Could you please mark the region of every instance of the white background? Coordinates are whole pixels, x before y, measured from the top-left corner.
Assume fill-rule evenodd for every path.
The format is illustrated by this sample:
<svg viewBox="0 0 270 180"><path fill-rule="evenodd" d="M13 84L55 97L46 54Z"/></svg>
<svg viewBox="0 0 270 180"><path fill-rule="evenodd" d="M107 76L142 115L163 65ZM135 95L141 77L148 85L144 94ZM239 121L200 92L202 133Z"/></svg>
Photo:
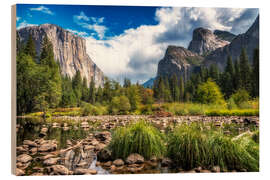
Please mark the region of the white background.
<svg viewBox="0 0 270 180"><path fill-rule="evenodd" d="M269 1L257 0L207 0L203 2L202 0L76 0L48 0L44 1L40 0L26 0L22 1L7 0L5 1L1 1L0 9L1 7L0 36L0 78L1 76L0 85L1 94L0 102L1 106L0 107L1 112L0 117L0 179L47 179L48 176L38 177L17 177L11 174L11 27L11 5L18 3L23 3L40 4L44 3L53 4L64 4L109 5L133 5L156 6L169 6L192 7L224 7L247 8L260 8L260 76L261 80L260 89L260 158L260 173L230 173L208 174L170 174L148 175L112 175L108 176L104 175L92 176L57 176L49 177L51 179L90 179L88 178L95 179L130 179L130 180L141 179L196 179L230 179L270 179L270 161L269 157L270 151L269 146L270 138L269 134L270 130L270 108L269 104L270 96L270 56L269 58L270 50L270 32L270 10Z"/></svg>

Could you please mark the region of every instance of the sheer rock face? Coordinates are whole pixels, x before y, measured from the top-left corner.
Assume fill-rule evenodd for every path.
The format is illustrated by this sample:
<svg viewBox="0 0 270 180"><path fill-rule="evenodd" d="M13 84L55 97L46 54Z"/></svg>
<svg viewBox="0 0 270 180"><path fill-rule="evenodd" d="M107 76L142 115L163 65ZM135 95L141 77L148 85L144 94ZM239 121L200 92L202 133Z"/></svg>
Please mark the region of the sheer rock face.
<svg viewBox="0 0 270 180"><path fill-rule="evenodd" d="M255 48L259 48L259 16L258 16L255 21L252 25L247 31L247 32L236 36L232 41L231 43L223 47L217 49L205 57L205 61L203 64L207 66L209 66L214 63L216 63L222 70L226 66L227 56L230 55L234 61L240 56L242 48L245 48L250 62L252 62L253 54Z"/></svg>
<svg viewBox="0 0 270 180"><path fill-rule="evenodd" d="M168 46L164 58L159 62L158 67L158 71L157 76L171 76L175 73L178 77L181 76L186 80L188 79L190 74L193 70L195 66L195 64L199 64L202 60L203 58L196 53L194 53L182 47L172 46Z"/></svg>
<svg viewBox="0 0 270 180"><path fill-rule="evenodd" d="M28 40L29 34L31 34L35 42L36 47L37 55L40 55L41 51L41 46L42 40L46 33L49 40L52 42L55 59L60 65L62 75L66 75L72 78L75 74L78 69L81 74L81 76L87 78L87 84L89 85L92 78L95 80L96 86L103 86L104 82L104 74L91 59L86 52L85 39L82 38L56 25L50 24L42 24L44 25L27 27L17 30L17 31L22 42L26 42Z"/></svg>
<svg viewBox="0 0 270 180"><path fill-rule="evenodd" d="M223 40L214 34L210 30L206 29L200 27L200 28L195 29L193 32L193 37L188 47L188 50L198 53L199 55L203 55L208 53L216 49L224 46L230 43L227 41Z"/></svg>
<svg viewBox="0 0 270 180"><path fill-rule="evenodd" d="M215 35L219 37L219 38L224 40L227 41L232 42L232 41L236 36L236 35L231 33L227 31L215 30L214 33Z"/></svg>

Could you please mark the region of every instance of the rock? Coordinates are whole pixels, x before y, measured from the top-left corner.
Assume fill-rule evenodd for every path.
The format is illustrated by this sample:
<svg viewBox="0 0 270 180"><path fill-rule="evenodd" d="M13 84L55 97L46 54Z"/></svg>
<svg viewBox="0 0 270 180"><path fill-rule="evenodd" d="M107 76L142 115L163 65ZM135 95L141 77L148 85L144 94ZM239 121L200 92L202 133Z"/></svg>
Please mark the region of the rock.
<svg viewBox="0 0 270 180"><path fill-rule="evenodd" d="M211 173L211 171L209 170L201 170L200 173Z"/></svg>
<svg viewBox="0 0 270 180"><path fill-rule="evenodd" d="M128 171L132 173L136 173L142 171L144 167L144 164L129 164L127 168L127 172Z"/></svg>
<svg viewBox="0 0 270 180"><path fill-rule="evenodd" d="M20 176L25 175L25 171L22 170L18 168L16 168L15 174L16 176Z"/></svg>
<svg viewBox="0 0 270 180"><path fill-rule="evenodd" d="M126 160L126 163L129 164L140 164L144 162L144 157L143 157L140 155L136 153L129 155Z"/></svg>
<svg viewBox="0 0 270 180"><path fill-rule="evenodd" d="M41 130L40 134L45 135L47 134L48 128L47 127L43 127Z"/></svg>
<svg viewBox="0 0 270 180"><path fill-rule="evenodd" d="M26 163L30 161L32 161L33 158L30 156L26 154L21 154L23 155L19 155L17 158L17 162Z"/></svg>
<svg viewBox="0 0 270 180"><path fill-rule="evenodd" d="M105 144L101 143L100 143L96 145L95 148L96 151L99 151L105 148L107 146Z"/></svg>
<svg viewBox="0 0 270 180"><path fill-rule="evenodd" d="M37 152L37 148L35 147L33 148L32 148L29 150L32 155L35 155Z"/></svg>
<svg viewBox="0 0 270 180"><path fill-rule="evenodd" d="M103 142L111 139L111 133L108 131L102 131L104 132L99 132L95 134L95 138L99 141Z"/></svg>
<svg viewBox="0 0 270 180"><path fill-rule="evenodd" d="M113 165L117 166L121 166L124 165L124 161L121 159L117 159L113 161Z"/></svg>
<svg viewBox="0 0 270 180"><path fill-rule="evenodd" d="M30 175L32 176L44 176L44 174L42 173L36 172L32 174Z"/></svg>
<svg viewBox="0 0 270 180"><path fill-rule="evenodd" d="M103 162L111 160L111 151L107 149L102 149L102 150L98 152L97 157L98 161Z"/></svg>
<svg viewBox="0 0 270 180"><path fill-rule="evenodd" d="M47 144L42 144L38 149L38 151L43 152L53 151L57 149L57 144L51 143L45 143Z"/></svg>
<svg viewBox="0 0 270 180"><path fill-rule="evenodd" d="M68 175L72 174L65 166L61 165L52 165L54 166L47 167L48 172L52 175Z"/></svg>
<svg viewBox="0 0 270 180"><path fill-rule="evenodd" d="M202 167L198 166L200 167L195 168L194 170L197 172L201 172L202 171Z"/></svg>
<svg viewBox="0 0 270 180"><path fill-rule="evenodd" d="M201 27L194 29L193 34L192 40L190 43L188 47L188 50L198 53L200 55L202 55L210 52L218 48L223 47L229 44L229 42L221 39L211 31L207 29Z"/></svg>
<svg viewBox="0 0 270 180"><path fill-rule="evenodd" d="M23 143L24 145L28 145L30 147L37 147L37 144L35 142L28 140L24 140Z"/></svg>
<svg viewBox="0 0 270 180"><path fill-rule="evenodd" d="M27 150L21 146L17 147L16 148L16 152L19 153L23 153L27 152Z"/></svg>
<svg viewBox="0 0 270 180"><path fill-rule="evenodd" d="M87 85L89 85L92 78L94 77L96 86L97 87L101 86L102 87L105 81L105 77L103 73L100 69L92 60L87 53L86 48L86 43L85 39L79 36L75 35L69 31L62 28L56 25L50 24L41 24L43 25L27 27L17 30L18 35L21 42L24 43L27 41L30 34L32 35L36 48L37 56L40 56L42 44L42 39L46 34L48 38L51 43L52 43L54 58L58 63L59 61L60 71L64 76L66 75L71 78L75 75L77 70L80 72L81 76L86 78L87 82Z"/></svg>
<svg viewBox="0 0 270 180"><path fill-rule="evenodd" d="M168 167L172 165L172 160L169 158L163 158L161 164L162 167Z"/></svg>
<svg viewBox="0 0 270 180"><path fill-rule="evenodd" d="M48 158L50 159L46 159L43 163L43 164L48 166L57 164L57 163L60 158Z"/></svg>
<svg viewBox="0 0 270 180"><path fill-rule="evenodd" d="M218 166L213 166L211 169L212 172L220 172L220 167Z"/></svg>
<svg viewBox="0 0 270 180"><path fill-rule="evenodd" d="M83 147L85 148L84 149L85 151L92 150L96 147L91 145L87 145Z"/></svg>
<svg viewBox="0 0 270 180"><path fill-rule="evenodd" d="M41 157L42 160L44 160L55 157L55 155L53 154L48 154L46 155Z"/></svg>
<svg viewBox="0 0 270 180"><path fill-rule="evenodd" d="M110 161L103 163L103 166L108 167L110 167L112 164L112 162Z"/></svg>
<svg viewBox="0 0 270 180"><path fill-rule="evenodd" d="M93 169L85 169L81 168L77 168L74 170L74 174L79 175L87 175L85 174L90 175L90 174L93 175L97 174L97 171Z"/></svg>

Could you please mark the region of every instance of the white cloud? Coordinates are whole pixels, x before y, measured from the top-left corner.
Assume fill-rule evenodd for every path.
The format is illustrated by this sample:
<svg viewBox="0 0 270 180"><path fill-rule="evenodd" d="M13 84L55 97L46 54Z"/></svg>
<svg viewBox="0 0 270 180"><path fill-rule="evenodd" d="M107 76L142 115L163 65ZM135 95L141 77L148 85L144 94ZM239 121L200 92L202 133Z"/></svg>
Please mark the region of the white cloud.
<svg viewBox="0 0 270 180"><path fill-rule="evenodd" d="M81 31L74 30L70 29L65 29L67 30L74 34L84 37L87 37L88 35L88 33Z"/></svg>
<svg viewBox="0 0 270 180"><path fill-rule="evenodd" d="M16 21L20 21L21 17L18 17L17 15L16 20Z"/></svg>
<svg viewBox="0 0 270 180"><path fill-rule="evenodd" d="M19 29L30 26L37 26L37 24L31 24L29 23L24 20L25 21L23 21L20 23L19 24L16 28L17 29Z"/></svg>
<svg viewBox="0 0 270 180"><path fill-rule="evenodd" d="M54 13L48 8L44 6L40 6L36 8L30 8L31 11L39 11L45 13L45 14L54 15Z"/></svg>
<svg viewBox="0 0 270 180"><path fill-rule="evenodd" d="M96 35L101 39L103 39L105 34L107 30L107 27L103 25L100 25L103 23L104 19L104 17L99 18L95 17L87 17L83 11L78 15L74 15L73 18L74 22L78 24L79 25L84 28L95 32L96 33L90 35Z"/></svg>
<svg viewBox="0 0 270 180"><path fill-rule="evenodd" d="M195 28L204 27L214 31L216 29L229 31L233 29L233 26L237 26L236 21L242 18L243 14L248 10L244 9L233 9L201 8L161 8L156 11L155 19L158 21L158 25L143 25L135 29L127 29L120 35L104 40L96 40L95 38L91 37L86 38L87 46L87 52L93 60L103 71L106 75L117 80L122 81L124 77L128 77L135 83L138 79L141 82L145 81L152 77L156 76L158 61L163 58L166 49L168 45L175 45L187 47L192 37L192 33ZM238 26L238 29L234 29L234 33L240 33L247 30ZM249 26L251 25L252 21L251 19ZM255 14L253 20L254 20L256 16Z"/></svg>

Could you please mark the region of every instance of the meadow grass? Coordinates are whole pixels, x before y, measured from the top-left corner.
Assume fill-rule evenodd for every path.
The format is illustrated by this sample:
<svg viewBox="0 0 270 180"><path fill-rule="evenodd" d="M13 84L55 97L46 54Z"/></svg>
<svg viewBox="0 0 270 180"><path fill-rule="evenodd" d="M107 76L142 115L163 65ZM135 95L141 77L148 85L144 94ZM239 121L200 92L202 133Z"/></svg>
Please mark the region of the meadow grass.
<svg viewBox="0 0 270 180"><path fill-rule="evenodd" d="M138 121L138 122L131 124L126 127L120 127L116 129L113 133L112 138L112 140L108 148L112 150L112 156L115 158L125 158L129 155L133 153L137 153L141 155L145 158L148 159L152 157L152 156L159 157L163 155L165 151L165 147L164 138L162 134L160 133L158 129L147 123L143 120Z"/></svg>
<svg viewBox="0 0 270 180"><path fill-rule="evenodd" d="M199 123L193 123L189 125L183 124L175 128L168 138L167 154L170 158L174 160L175 164L185 169L191 169L200 166L205 168L209 168L217 165L221 167L222 170L240 170L245 169L248 171L259 171L259 152L258 145L253 141L251 137L240 138L236 141L234 141L229 137L224 136L221 132L212 130L205 130Z"/></svg>

